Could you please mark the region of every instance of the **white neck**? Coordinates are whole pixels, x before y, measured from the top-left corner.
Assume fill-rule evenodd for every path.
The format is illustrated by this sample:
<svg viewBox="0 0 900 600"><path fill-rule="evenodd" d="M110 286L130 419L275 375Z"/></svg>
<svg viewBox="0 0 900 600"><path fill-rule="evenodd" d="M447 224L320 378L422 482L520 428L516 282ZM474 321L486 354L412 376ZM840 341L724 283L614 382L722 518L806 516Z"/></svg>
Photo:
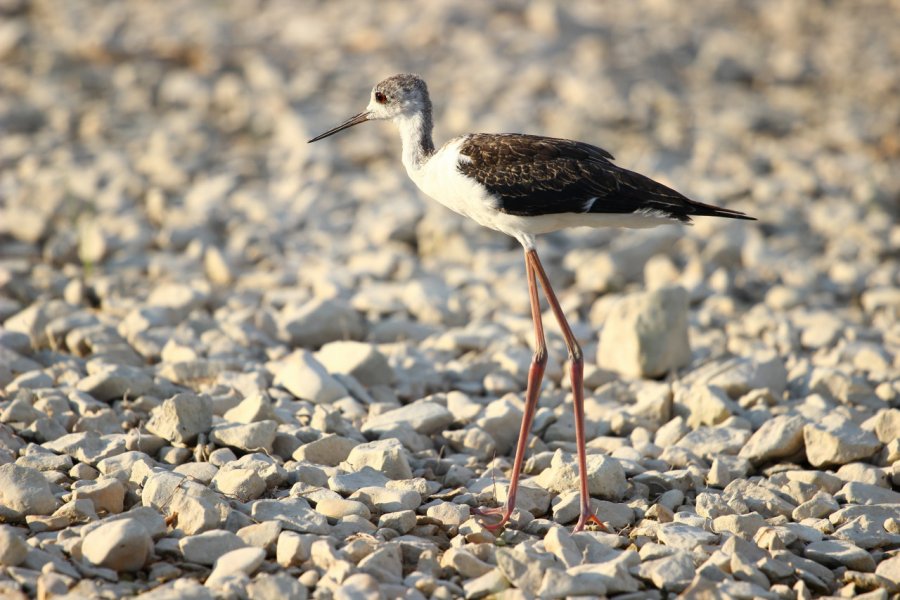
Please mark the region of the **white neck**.
<svg viewBox="0 0 900 600"><path fill-rule="evenodd" d="M403 114L394 119L399 129L402 142L402 162L408 171L420 169L435 151L432 139L432 122L430 110L416 112L409 115Z"/></svg>

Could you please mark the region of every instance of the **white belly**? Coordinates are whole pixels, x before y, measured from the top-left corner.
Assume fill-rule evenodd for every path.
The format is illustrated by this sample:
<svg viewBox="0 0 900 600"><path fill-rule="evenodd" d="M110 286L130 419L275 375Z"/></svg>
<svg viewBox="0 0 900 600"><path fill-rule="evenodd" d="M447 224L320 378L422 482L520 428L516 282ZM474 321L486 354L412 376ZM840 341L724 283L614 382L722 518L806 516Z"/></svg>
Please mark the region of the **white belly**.
<svg viewBox="0 0 900 600"><path fill-rule="evenodd" d="M419 169L406 164L408 175L423 192L446 207L484 226L517 238L527 249L534 246L533 236L565 228L582 226L595 227L619 227L642 228L671 223L670 219L643 214L563 213L523 217L500 212L495 207L495 202L486 189L474 180L464 176L457 168L460 160L459 150L463 137L447 143Z"/></svg>

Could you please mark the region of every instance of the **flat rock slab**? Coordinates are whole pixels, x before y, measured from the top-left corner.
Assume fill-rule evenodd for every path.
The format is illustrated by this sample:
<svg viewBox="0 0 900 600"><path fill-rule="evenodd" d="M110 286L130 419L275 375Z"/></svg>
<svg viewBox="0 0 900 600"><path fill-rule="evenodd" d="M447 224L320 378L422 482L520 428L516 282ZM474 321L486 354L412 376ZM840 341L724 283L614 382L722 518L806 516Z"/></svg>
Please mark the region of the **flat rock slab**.
<svg viewBox="0 0 900 600"><path fill-rule="evenodd" d="M361 431L367 433L377 434L390 431L402 424L406 424L419 433L429 435L440 431L452 423L454 418L448 409L434 401L419 401L400 408L383 413L367 420Z"/></svg>
<svg viewBox="0 0 900 600"><path fill-rule="evenodd" d="M839 425L826 426L819 424L806 424L803 430L804 442L809 463L816 467L832 465L840 465L871 457L881 448L881 443L874 433L862 429L853 423L846 422Z"/></svg>
<svg viewBox="0 0 900 600"><path fill-rule="evenodd" d="M807 545L803 553L806 557L828 567L836 567L843 566L857 571L868 572L875 571L876 564L874 558L866 551L846 541L834 540L825 540Z"/></svg>

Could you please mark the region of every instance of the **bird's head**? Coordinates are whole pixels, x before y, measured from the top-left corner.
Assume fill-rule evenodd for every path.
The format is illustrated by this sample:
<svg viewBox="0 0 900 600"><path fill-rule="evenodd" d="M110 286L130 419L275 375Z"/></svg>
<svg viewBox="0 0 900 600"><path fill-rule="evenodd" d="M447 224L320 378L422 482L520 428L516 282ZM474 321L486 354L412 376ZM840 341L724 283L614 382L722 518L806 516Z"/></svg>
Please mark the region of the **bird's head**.
<svg viewBox="0 0 900 600"><path fill-rule="evenodd" d="M411 117L417 113L430 112L431 104L426 84L419 76L411 74L398 74L383 80L373 87L367 109L334 128L308 141L314 142L353 126L371 120L392 120L405 117Z"/></svg>

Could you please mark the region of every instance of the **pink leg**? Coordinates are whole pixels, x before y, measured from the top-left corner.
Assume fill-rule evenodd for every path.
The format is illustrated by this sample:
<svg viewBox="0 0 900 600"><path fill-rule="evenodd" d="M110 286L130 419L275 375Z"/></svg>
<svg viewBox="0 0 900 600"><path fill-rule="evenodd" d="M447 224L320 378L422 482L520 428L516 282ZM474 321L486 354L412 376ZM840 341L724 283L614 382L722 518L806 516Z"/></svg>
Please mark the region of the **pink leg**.
<svg viewBox="0 0 900 600"><path fill-rule="evenodd" d="M588 522L593 523L602 529L606 529L600 520L594 514L591 508L587 482L584 413L583 367L583 353L566 319L536 252L533 248L527 252L527 260L531 261L533 270L544 291L553 312L559 324L569 352L570 364L570 376L575 414L575 427L580 483L581 510L579 519L574 529L575 532L583 530Z"/></svg>
<svg viewBox="0 0 900 600"><path fill-rule="evenodd" d="M500 520L494 523L484 523L485 527L492 530L500 528L508 521L515 506L519 479L526 449L528 437L535 413L542 380L547 360L547 353L545 339L542 324L540 305L533 266L526 253L526 273L528 282L536 345L535 352L529 370L525 401L525 408L521 424L509 489L505 506L494 509L478 509L477 513L483 515L500 515Z"/></svg>

